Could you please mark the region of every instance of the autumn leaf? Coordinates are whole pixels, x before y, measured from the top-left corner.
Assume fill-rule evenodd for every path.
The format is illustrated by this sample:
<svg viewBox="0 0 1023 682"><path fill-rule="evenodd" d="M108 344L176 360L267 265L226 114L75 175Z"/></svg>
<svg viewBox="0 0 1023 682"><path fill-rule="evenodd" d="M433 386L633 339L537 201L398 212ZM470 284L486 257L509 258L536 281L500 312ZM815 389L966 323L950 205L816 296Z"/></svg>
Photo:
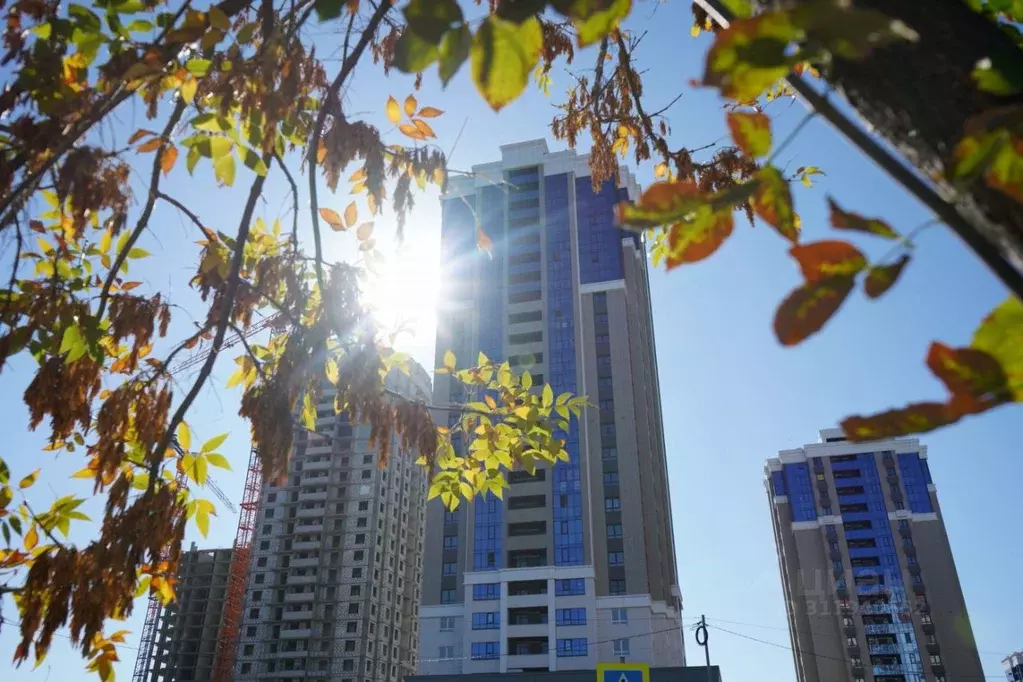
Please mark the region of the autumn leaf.
<svg viewBox="0 0 1023 682"><path fill-rule="evenodd" d="M935 341L930 347L927 358L927 365L931 370L945 385L949 392L956 401L957 411L962 414L970 414L980 412L1005 402L1011 399L1006 376L997 359L983 351L970 348L954 349Z"/></svg>
<svg viewBox="0 0 1023 682"><path fill-rule="evenodd" d="M794 244L798 241L799 233L789 184L778 169L769 165L756 174L759 181L751 203L756 214L763 220L773 227L785 238Z"/></svg>
<svg viewBox="0 0 1023 682"><path fill-rule="evenodd" d="M374 225L373 222L367 222L362 224L357 228L356 235L358 240L365 241L372 235Z"/></svg>
<svg viewBox="0 0 1023 682"><path fill-rule="evenodd" d="M568 14L572 20L577 32L579 47L585 47L595 43L619 26L620 22L628 16L633 0L604 0L600 2L575 2L568 5Z"/></svg>
<svg viewBox="0 0 1023 682"><path fill-rule="evenodd" d="M832 226L838 229L845 229L866 232L889 239L896 239L900 236L884 221L874 218L865 218L857 214L846 212L835 202L833 198L829 197L830 218Z"/></svg>
<svg viewBox="0 0 1023 682"><path fill-rule="evenodd" d="M354 225L358 218L358 211L355 203L351 202L346 208L344 214L344 221L347 226L351 226Z"/></svg>
<svg viewBox="0 0 1023 682"><path fill-rule="evenodd" d="M826 240L792 247L789 252L797 261L807 282L816 282L833 277L852 277L867 267L866 258L859 250L847 242L832 240Z"/></svg>
<svg viewBox="0 0 1023 682"><path fill-rule="evenodd" d="M157 132L146 129L139 129L132 134L129 138L127 142L128 145L132 145L145 137L150 136L156 136L159 134Z"/></svg>
<svg viewBox="0 0 1023 682"><path fill-rule="evenodd" d="M672 225L668 234L669 250L667 258L667 266L669 270L683 264L697 262L711 256L733 232L734 221L730 210L716 212L705 207L696 213L693 220L681 222Z"/></svg>
<svg viewBox="0 0 1023 682"><path fill-rule="evenodd" d="M834 277L828 279L806 283L792 292L780 305L775 315L774 329L779 342L785 346L796 345L821 329L846 299L854 284L854 277Z"/></svg>
<svg viewBox="0 0 1023 682"><path fill-rule="evenodd" d="M727 116L727 122L734 141L747 155L755 157L766 156L771 150L771 133L770 118L765 114L758 112L730 112Z"/></svg>
<svg viewBox="0 0 1023 682"><path fill-rule="evenodd" d="M707 55L703 84L718 87L724 97L739 101L751 101L787 74L792 64L799 60L787 54L789 44L801 36L803 32L791 22L787 12L765 12L754 17L732 21L729 27L717 33L714 42Z"/></svg>
<svg viewBox="0 0 1023 682"><path fill-rule="evenodd" d="M812 176L819 175L827 175L824 171L815 166L806 166L797 168L796 173L800 178L803 185L808 188L812 188L813 186Z"/></svg>
<svg viewBox="0 0 1023 682"><path fill-rule="evenodd" d="M410 117L413 116L418 106L418 102L416 98L412 95L408 95L405 100L403 105L405 114Z"/></svg>
<svg viewBox="0 0 1023 682"><path fill-rule="evenodd" d="M416 115L423 118L431 118L440 116L444 113L442 110L429 106L425 106L419 110L419 111Z"/></svg>
<svg viewBox="0 0 1023 682"><path fill-rule="evenodd" d="M921 402L869 416L851 416L841 422L841 429L851 441L865 441L891 438L914 433L924 433L955 422L960 418L948 404L935 402Z"/></svg>
<svg viewBox="0 0 1023 682"><path fill-rule="evenodd" d="M171 171L178 157L178 150L176 146L170 143L161 153L160 166L165 176Z"/></svg>
<svg viewBox="0 0 1023 682"><path fill-rule="evenodd" d="M399 130L408 137L418 140L425 140L426 137L422 131L414 124L403 123L399 125Z"/></svg>
<svg viewBox="0 0 1023 682"><path fill-rule="evenodd" d="M910 254L903 254L897 262L886 265L871 267L864 283L865 293L870 299L877 299L893 286L910 260Z"/></svg>
<svg viewBox="0 0 1023 682"><path fill-rule="evenodd" d="M436 136L433 130L426 122L422 120L417 118L412 121L416 128L427 138L435 138Z"/></svg>
<svg viewBox="0 0 1023 682"><path fill-rule="evenodd" d="M157 150L163 142L162 138L157 137L149 140L137 147L137 152L142 153L148 153Z"/></svg>
<svg viewBox="0 0 1023 682"><path fill-rule="evenodd" d="M493 242L483 229L482 226L477 226L476 233L476 245L478 249L487 253L492 256L493 246Z"/></svg>
<svg viewBox="0 0 1023 682"><path fill-rule="evenodd" d="M340 214L333 210L328 208L319 208L319 216L335 231L341 231L346 229L346 226Z"/></svg>
<svg viewBox="0 0 1023 682"><path fill-rule="evenodd" d="M37 469L32 472L21 479L19 483L19 488L23 490L31 487L36 481L40 473L40 469Z"/></svg>
<svg viewBox="0 0 1023 682"><path fill-rule="evenodd" d="M39 535L35 524L33 522L24 537L24 545L27 551L31 551L38 545Z"/></svg>
<svg viewBox="0 0 1023 682"><path fill-rule="evenodd" d="M396 124L401 120L401 110L397 101L393 96L390 96L387 101L386 106L386 114L391 123Z"/></svg>
<svg viewBox="0 0 1023 682"><path fill-rule="evenodd" d="M655 227L686 219L706 200L698 186L691 182L659 182L650 186L635 203L623 202L616 206L616 220L620 225L638 228Z"/></svg>

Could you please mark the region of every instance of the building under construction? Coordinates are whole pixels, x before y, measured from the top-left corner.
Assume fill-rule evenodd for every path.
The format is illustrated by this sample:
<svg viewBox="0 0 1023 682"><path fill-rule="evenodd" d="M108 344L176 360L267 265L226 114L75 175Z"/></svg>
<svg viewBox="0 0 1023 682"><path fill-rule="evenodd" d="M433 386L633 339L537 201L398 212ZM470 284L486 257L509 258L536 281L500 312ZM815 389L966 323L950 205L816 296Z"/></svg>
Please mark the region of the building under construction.
<svg viewBox="0 0 1023 682"><path fill-rule="evenodd" d="M163 609L152 602L133 682L205 681L216 682L288 682L297 679L397 682L416 672L419 641L418 623L427 486L426 470L415 464L418 452L402 452L395 436L388 465L379 467L378 450L369 448L369 425L350 425L345 414L335 415L333 388L327 388L320 394L315 431L299 429L286 477L275 484L263 484L258 455L251 456L239 513L239 524L233 550L209 550L210 571L200 580L193 579L192 552L183 560L177 602ZM429 374L414 363L409 374L393 370L386 380L387 389L415 400L426 400L431 392Z"/></svg>
<svg viewBox="0 0 1023 682"><path fill-rule="evenodd" d="M230 565L232 553L230 549L198 549L193 542L189 551L183 553L180 562L178 583L175 587L177 599L166 607L157 607L155 620L140 648L139 665L134 679L144 682L208 682L212 679L214 663L227 592Z"/></svg>

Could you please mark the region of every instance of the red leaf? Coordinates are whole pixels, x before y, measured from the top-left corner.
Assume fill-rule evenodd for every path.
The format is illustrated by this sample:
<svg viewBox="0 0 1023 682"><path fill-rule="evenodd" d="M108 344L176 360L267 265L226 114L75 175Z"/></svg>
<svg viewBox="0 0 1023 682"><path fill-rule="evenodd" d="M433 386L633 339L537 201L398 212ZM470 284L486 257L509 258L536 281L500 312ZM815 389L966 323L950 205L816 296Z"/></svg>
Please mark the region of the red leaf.
<svg viewBox="0 0 1023 682"><path fill-rule="evenodd" d="M954 349L935 341L931 346L927 358L927 366L945 385L953 397L957 410L963 414L971 414L983 411L1011 399L1006 375L998 360L986 352L970 348Z"/></svg>
<svg viewBox="0 0 1023 682"><path fill-rule="evenodd" d="M715 252L732 233L734 223L731 210L715 212L703 209L693 221L677 223L671 227L668 237L670 251L666 261L669 270L682 264L697 262L706 258Z"/></svg>
<svg viewBox="0 0 1023 682"><path fill-rule="evenodd" d="M904 254L897 262L883 266L871 267L866 278L864 285L866 295L871 299L875 299L886 293L888 289L895 284L904 268L910 260L909 254Z"/></svg>
<svg viewBox="0 0 1023 682"><path fill-rule="evenodd" d="M960 417L953 408L946 404L933 402L913 403L903 408L895 409L869 416L854 416L846 418L841 424L842 430L851 441L864 441L895 437L913 433L927 432L958 421Z"/></svg>
<svg viewBox="0 0 1023 682"><path fill-rule="evenodd" d="M829 197L828 200L831 213L830 218L832 226L838 229L846 229L866 232L890 239L896 239L900 236L884 221L874 218L866 218L857 214L843 211L833 199Z"/></svg>
<svg viewBox="0 0 1023 682"><path fill-rule="evenodd" d="M774 330L781 345L789 346L797 344L819 331L841 305L853 287L854 281L853 277L834 277L816 282L808 282L792 292L778 308L774 322Z"/></svg>
<svg viewBox="0 0 1023 682"><path fill-rule="evenodd" d="M867 266L867 261L861 252L849 243L835 240L826 240L792 247L789 252L799 263L806 282L815 282L838 276L853 277Z"/></svg>

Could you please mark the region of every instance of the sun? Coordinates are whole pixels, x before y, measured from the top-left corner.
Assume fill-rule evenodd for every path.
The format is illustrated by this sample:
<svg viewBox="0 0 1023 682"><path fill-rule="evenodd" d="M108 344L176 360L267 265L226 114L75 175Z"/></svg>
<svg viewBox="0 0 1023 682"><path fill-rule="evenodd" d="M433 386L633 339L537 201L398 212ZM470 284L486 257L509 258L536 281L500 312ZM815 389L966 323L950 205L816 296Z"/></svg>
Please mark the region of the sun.
<svg viewBox="0 0 1023 682"><path fill-rule="evenodd" d="M436 328L436 316L439 294L439 260L407 244L398 250L384 253L385 260L368 273L363 293L364 298L382 332L387 333L399 331L395 338L395 347L400 350L407 350L406 346L419 344L427 340L431 341Z"/></svg>

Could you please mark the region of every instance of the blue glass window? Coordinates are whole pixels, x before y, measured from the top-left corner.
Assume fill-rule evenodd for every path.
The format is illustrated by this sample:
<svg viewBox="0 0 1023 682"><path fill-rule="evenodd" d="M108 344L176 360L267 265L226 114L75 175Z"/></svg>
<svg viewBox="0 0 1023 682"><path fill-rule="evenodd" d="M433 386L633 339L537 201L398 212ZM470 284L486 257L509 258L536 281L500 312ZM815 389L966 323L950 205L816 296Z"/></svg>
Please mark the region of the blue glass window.
<svg viewBox="0 0 1023 682"><path fill-rule="evenodd" d="M609 551L608 554L608 565L624 565L624 552L620 551Z"/></svg>
<svg viewBox="0 0 1023 682"><path fill-rule="evenodd" d="M471 644L471 660L487 660L500 658L500 642L475 642Z"/></svg>
<svg viewBox="0 0 1023 682"><path fill-rule="evenodd" d="M789 499L794 521L808 521L817 519L816 506L810 480L809 466L805 463L791 463L783 465L786 480Z"/></svg>
<svg viewBox="0 0 1023 682"><path fill-rule="evenodd" d="M774 494L777 496L782 496L786 495L786 491L783 473L780 471L772 472L772 478L774 489Z"/></svg>
<svg viewBox="0 0 1023 682"><path fill-rule="evenodd" d="M587 656L588 652L588 641L584 638L570 638L566 639L557 639L557 657L572 657Z"/></svg>
<svg viewBox="0 0 1023 682"><path fill-rule="evenodd" d="M446 589L441 591L441 604L455 603L456 599L456 590L452 589Z"/></svg>
<svg viewBox="0 0 1023 682"><path fill-rule="evenodd" d="M489 491L484 497L476 499L474 506L475 510L474 539L474 555L473 562L474 570L496 570L499 566L500 545L502 526L501 520L502 514L501 501Z"/></svg>
<svg viewBox="0 0 1023 682"><path fill-rule="evenodd" d="M910 510L914 513L929 513L933 511L929 493L927 486L929 477L929 471L925 471L924 462L917 453L904 453L898 455L898 463Z"/></svg>
<svg viewBox="0 0 1023 682"><path fill-rule="evenodd" d="M476 601L500 599L500 583L488 583L486 584L479 584L473 585L473 599Z"/></svg>
<svg viewBox="0 0 1023 682"><path fill-rule="evenodd" d="M445 535L443 539L443 549L457 549L458 545L458 536L452 535Z"/></svg>
<svg viewBox="0 0 1023 682"><path fill-rule="evenodd" d="M584 595L586 593L585 588L585 579L577 578L579 579L560 579L555 581L555 592L556 596Z"/></svg>
<svg viewBox="0 0 1023 682"><path fill-rule="evenodd" d="M586 608L568 608L566 609L557 609L556 614L556 624L560 626L582 625L586 624Z"/></svg>
<svg viewBox="0 0 1023 682"><path fill-rule="evenodd" d="M614 208L622 197L613 180L606 181L598 192L594 194L591 177L576 178L576 205L580 280L582 284L619 279L623 278L622 249L622 238L629 235L617 227L614 222Z"/></svg>
<svg viewBox="0 0 1023 682"><path fill-rule="evenodd" d="M472 614L472 630L496 629L500 628L500 612L477 612Z"/></svg>

